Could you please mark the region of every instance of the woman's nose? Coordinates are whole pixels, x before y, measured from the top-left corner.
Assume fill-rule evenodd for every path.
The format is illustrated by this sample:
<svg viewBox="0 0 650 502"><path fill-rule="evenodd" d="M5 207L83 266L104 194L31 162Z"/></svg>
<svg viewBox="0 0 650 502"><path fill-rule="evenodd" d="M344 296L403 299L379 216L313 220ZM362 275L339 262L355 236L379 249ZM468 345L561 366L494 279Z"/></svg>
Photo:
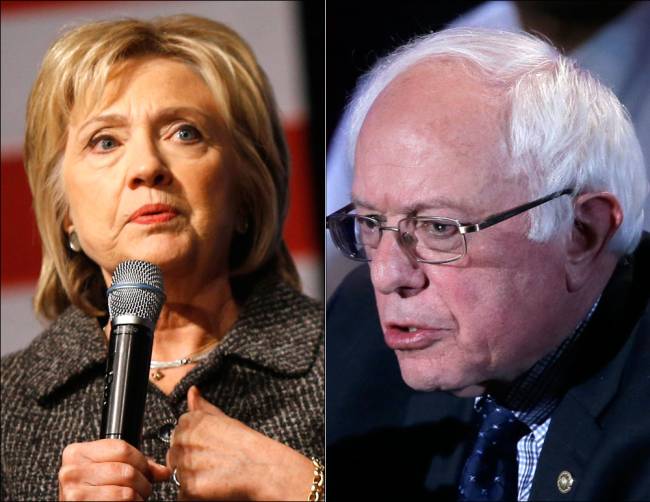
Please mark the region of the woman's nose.
<svg viewBox="0 0 650 502"><path fill-rule="evenodd" d="M130 188L134 189L140 186L150 187L167 185L171 183L172 177L170 170L159 150L157 145L153 139L144 137L136 141L133 141L131 145L132 151L130 154L130 166L128 174L128 184Z"/></svg>
<svg viewBox="0 0 650 502"><path fill-rule="evenodd" d="M395 232L385 232L370 262L371 278L376 291L383 294L396 293L403 297L412 296L425 288L428 283L427 277L419 263L407 253L399 243Z"/></svg>

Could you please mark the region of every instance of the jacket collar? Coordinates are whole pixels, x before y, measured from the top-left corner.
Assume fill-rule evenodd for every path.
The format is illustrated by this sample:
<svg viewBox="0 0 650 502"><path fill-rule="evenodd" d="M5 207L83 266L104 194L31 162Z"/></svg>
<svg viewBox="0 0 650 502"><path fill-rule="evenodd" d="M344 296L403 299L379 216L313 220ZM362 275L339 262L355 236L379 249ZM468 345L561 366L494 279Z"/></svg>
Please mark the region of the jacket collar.
<svg viewBox="0 0 650 502"><path fill-rule="evenodd" d="M644 237L633 255L625 257L620 261L601 297L601 301L592 318L583 337L576 342L576 361L571 377L574 386L570 393L595 420L602 413L616 393L631 343L628 339L638 321L647 307L650 296L650 284L646 281L650 274L650 235L644 233ZM615 332L619 336L612 336Z"/></svg>
<svg viewBox="0 0 650 502"><path fill-rule="evenodd" d="M241 308L240 316L217 349L190 374L198 378L207 371L213 370L227 358L239 359L281 375L300 375L309 370L315 362L324 340L323 317L315 301L308 298L284 283L272 279L263 281L255 287ZM97 319L89 316L76 307L71 306L52 323L28 348L33 360L33 383L37 398L42 402L78 378L82 378L88 372L103 373L106 362L107 343Z"/></svg>
<svg viewBox="0 0 650 502"><path fill-rule="evenodd" d="M316 302L301 294L285 283L274 280L266 280L257 285L243 306L240 316L209 360L214 361L221 357L232 356L266 368L277 373L287 375L301 375L312 367L324 343L323 312Z"/></svg>
<svg viewBox="0 0 650 502"><path fill-rule="evenodd" d="M560 403L553 416L536 471L530 499L553 500L568 500L573 498L579 490L574 490L568 495L560 494L556 486L558 474L563 470L571 472L575 480L581 479L591 460L594 449L602 440L602 422L610 404L621 390L620 386L632 358L638 359L646 351L637 347L643 340L637 325L648 312L650 288L646 278L650 275L650 237L646 234L633 256L622 259L604 291L598 306L585 332L575 345L573 370L570 376L572 386Z"/></svg>
<svg viewBox="0 0 650 502"><path fill-rule="evenodd" d="M33 369L32 385L34 385L39 401L42 401L66 384L90 371L102 371L105 364L107 343L97 319L89 316L76 307L71 306L51 324L49 328L34 341L27 350L32 353Z"/></svg>

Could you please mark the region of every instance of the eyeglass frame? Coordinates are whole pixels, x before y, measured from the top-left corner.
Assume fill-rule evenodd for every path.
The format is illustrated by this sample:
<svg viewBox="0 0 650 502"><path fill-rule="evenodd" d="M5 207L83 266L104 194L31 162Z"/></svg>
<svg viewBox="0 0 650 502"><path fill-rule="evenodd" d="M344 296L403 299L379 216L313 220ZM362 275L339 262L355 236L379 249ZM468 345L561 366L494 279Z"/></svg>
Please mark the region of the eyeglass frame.
<svg viewBox="0 0 650 502"><path fill-rule="evenodd" d="M466 234L483 230L564 195L574 195L575 188L566 188L511 209L490 215L478 223L461 223L458 219L434 216L412 216L400 219L397 226L384 226L381 221L376 220L380 234L379 243L384 230L397 232L400 245L405 250L419 263L434 264L444 264L459 260L467 254L467 245ZM455 223L463 240L462 254L446 260L427 260L417 257L401 239L399 225L402 220L443 220ZM372 259L355 257L346 253L339 245L330 228L330 222L339 220L344 216L348 216L350 211L355 208L355 204L351 202L326 217L326 228L330 230L332 240L337 248L349 259L362 262L370 262Z"/></svg>

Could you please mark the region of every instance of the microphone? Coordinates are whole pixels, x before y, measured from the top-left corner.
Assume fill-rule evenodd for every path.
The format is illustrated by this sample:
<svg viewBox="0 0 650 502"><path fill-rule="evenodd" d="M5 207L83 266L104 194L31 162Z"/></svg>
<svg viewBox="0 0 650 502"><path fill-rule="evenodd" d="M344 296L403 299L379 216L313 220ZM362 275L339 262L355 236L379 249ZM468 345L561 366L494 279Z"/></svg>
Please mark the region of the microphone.
<svg viewBox="0 0 650 502"><path fill-rule="evenodd" d="M154 328L160 314L165 298L161 271L159 267L148 262L137 260L130 260L119 263L112 276L111 286L108 290L108 303L111 325L109 348L104 383L101 438L112 438L124 440L139 449L148 383L148 379L152 350Z"/></svg>

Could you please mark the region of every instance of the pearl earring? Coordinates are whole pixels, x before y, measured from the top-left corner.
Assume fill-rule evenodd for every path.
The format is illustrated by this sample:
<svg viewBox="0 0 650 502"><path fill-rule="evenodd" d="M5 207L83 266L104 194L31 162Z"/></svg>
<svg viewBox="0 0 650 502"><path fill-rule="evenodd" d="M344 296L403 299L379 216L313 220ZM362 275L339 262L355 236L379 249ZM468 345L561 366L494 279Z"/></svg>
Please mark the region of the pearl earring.
<svg viewBox="0 0 650 502"><path fill-rule="evenodd" d="M68 237L68 245L70 249L74 252L80 252L81 248L79 240L76 231L72 230L74 231L71 231Z"/></svg>

